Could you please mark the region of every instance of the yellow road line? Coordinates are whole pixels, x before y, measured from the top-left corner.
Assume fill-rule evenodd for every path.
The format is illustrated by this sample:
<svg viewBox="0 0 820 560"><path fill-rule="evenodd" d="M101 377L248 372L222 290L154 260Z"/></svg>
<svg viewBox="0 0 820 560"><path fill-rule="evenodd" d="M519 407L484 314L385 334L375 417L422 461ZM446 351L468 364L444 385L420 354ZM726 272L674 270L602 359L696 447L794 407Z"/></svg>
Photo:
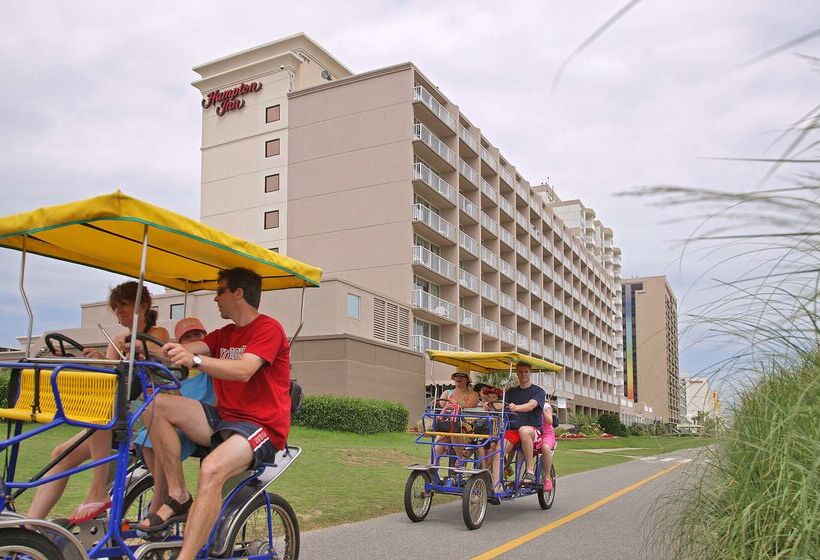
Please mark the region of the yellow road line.
<svg viewBox="0 0 820 560"><path fill-rule="evenodd" d="M638 488L643 485L664 475L681 466L684 463L678 463L672 466L622 489L598 501L561 518L540 528L534 530L508 542L472 558L472 560L491 560L532 540L548 532L574 520Z"/></svg>

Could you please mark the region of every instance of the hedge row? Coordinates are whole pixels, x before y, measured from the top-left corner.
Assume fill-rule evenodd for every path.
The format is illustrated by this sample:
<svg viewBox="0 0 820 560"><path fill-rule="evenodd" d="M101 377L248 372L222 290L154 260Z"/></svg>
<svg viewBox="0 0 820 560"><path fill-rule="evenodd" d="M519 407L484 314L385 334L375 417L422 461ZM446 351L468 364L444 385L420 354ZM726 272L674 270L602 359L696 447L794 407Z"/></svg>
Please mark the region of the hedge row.
<svg viewBox="0 0 820 560"><path fill-rule="evenodd" d="M300 410L294 419L294 425L327 430L350 432L361 434L370 434L382 432L404 432L408 424L408 410L399 403L381 400L331 396L305 396Z"/></svg>
<svg viewBox="0 0 820 560"><path fill-rule="evenodd" d="M0 368L0 407L7 407L8 388L11 370L6 368Z"/></svg>

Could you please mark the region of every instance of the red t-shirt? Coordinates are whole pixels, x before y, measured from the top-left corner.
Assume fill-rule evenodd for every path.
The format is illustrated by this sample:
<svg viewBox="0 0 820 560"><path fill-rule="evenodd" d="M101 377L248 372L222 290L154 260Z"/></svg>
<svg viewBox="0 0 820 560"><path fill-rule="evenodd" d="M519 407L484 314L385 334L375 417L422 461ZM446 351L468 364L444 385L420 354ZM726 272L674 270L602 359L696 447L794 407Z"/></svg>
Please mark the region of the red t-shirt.
<svg viewBox="0 0 820 560"><path fill-rule="evenodd" d="M283 328L277 320L261 314L244 328L231 324L211 332L203 339L209 348L211 357L223 359L240 359L245 352L253 354L264 360L265 364L257 370L247 382L235 381L213 378L213 383L217 399L217 410L225 421L248 421L262 426L275 447L280 450L284 448L289 433L291 404L289 391L290 371L290 347Z"/></svg>

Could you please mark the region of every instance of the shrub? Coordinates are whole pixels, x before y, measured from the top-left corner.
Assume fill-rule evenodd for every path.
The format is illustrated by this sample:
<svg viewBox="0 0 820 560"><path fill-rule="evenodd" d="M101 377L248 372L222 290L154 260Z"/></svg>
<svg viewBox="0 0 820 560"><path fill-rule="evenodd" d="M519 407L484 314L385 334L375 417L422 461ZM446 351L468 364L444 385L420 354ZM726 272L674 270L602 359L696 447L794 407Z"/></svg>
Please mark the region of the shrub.
<svg viewBox="0 0 820 560"><path fill-rule="evenodd" d="M295 416L293 424L313 428L367 434L383 432L404 432L408 425L408 410L399 403L381 400L323 395L304 397L300 412Z"/></svg>
<svg viewBox="0 0 820 560"><path fill-rule="evenodd" d="M586 428L590 427L595 423L591 416L580 413L577 414L571 414L569 417L569 424L573 425L578 431L582 431Z"/></svg>
<svg viewBox="0 0 820 560"><path fill-rule="evenodd" d="M612 412L605 412L598 417L598 424L605 433L617 436L623 436L627 435L626 427L621 421L618 415Z"/></svg>
<svg viewBox="0 0 820 560"><path fill-rule="evenodd" d="M10 377L11 370L7 368L0 368L0 406L5 407L7 406L8 392L8 388Z"/></svg>

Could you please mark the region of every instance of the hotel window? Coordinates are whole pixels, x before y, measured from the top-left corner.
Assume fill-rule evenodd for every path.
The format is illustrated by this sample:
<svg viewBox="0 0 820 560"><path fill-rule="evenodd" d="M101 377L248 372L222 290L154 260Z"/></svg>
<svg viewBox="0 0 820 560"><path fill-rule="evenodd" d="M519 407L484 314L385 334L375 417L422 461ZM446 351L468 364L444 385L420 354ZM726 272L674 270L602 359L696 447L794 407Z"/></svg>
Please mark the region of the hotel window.
<svg viewBox="0 0 820 560"><path fill-rule="evenodd" d="M347 315L349 318L358 319L360 318L360 297L354 294L347 293Z"/></svg>
<svg viewBox="0 0 820 560"><path fill-rule="evenodd" d="M279 228L279 211L277 210L265 212L264 217L264 228L268 229Z"/></svg>
<svg viewBox="0 0 820 560"><path fill-rule="evenodd" d="M183 318L184 308L184 304L180 303L176 304L170 304L170 320L178 320Z"/></svg>
<svg viewBox="0 0 820 560"><path fill-rule="evenodd" d="M273 174L265 176L265 193L279 191L280 187L280 174Z"/></svg>
<svg viewBox="0 0 820 560"><path fill-rule="evenodd" d="M280 154L280 139L273 139L275 140L270 140L265 143L265 157L272 157Z"/></svg>
<svg viewBox="0 0 820 560"><path fill-rule="evenodd" d="M266 123L275 122L280 120L280 105L271 106L266 108Z"/></svg>

